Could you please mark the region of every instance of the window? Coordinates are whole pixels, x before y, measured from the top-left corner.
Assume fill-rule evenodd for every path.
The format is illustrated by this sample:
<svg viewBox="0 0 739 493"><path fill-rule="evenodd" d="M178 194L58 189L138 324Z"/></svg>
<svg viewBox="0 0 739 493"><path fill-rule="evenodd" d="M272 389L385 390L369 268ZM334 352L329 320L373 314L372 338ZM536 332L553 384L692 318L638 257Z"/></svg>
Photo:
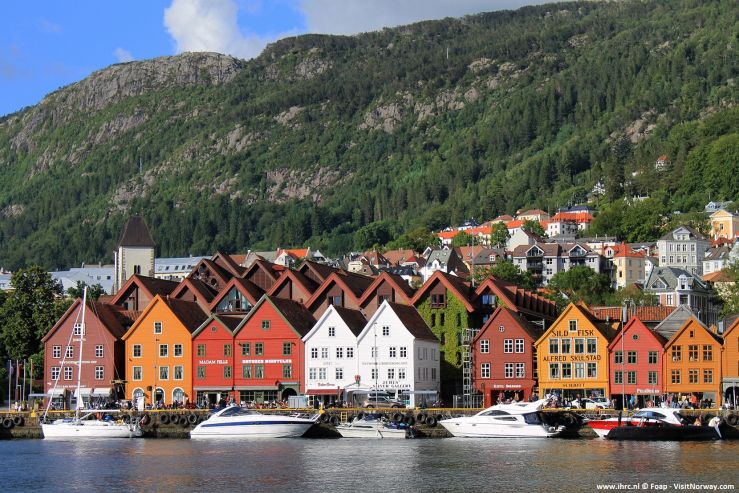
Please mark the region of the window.
<svg viewBox="0 0 739 493"><path fill-rule="evenodd" d="M66 358L73 358L74 356L74 350L73 346L66 346L65 357Z"/></svg>
<svg viewBox="0 0 739 493"><path fill-rule="evenodd" d="M623 384L623 372L619 370L614 372L614 383L617 384Z"/></svg>
<svg viewBox="0 0 739 493"><path fill-rule="evenodd" d="M252 365L248 364L242 367L242 378L247 379L251 379L252 377Z"/></svg>
<svg viewBox="0 0 739 493"><path fill-rule="evenodd" d="M637 352L635 351L628 351L627 354L627 363L630 364L636 364L637 362Z"/></svg>
<svg viewBox="0 0 739 493"><path fill-rule="evenodd" d="M550 379L559 379L559 364L555 363L550 363L549 366L549 373Z"/></svg>
<svg viewBox="0 0 739 493"><path fill-rule="evenodd" d="M165 358L163 357L168 357L168 344L160 344L159 347L159 357Z"/></svg>
<svg viewBox="0 0 739 493"><path fill-rule="evenodd" d="M319 380L326 380L327 376L327 369L325 368L319 368L318 372L318 376Z"/></svg>
<svg viewBox="0 0 739 493"><path fill-rule="evenodd" d="M445 294L432 294L431 297L431 303L430 307L433 308L443 308L445 305Z"/></svg>
<svg viewBox="0 0 739 493"><path fill-rule="evenodd" d="M338 306L342 306L342 296L340 295L336 295L334 296L329 296L328 299L328 304L331 305Z"/></svg>
<svg viewBox="0 0 739 493"><path fill-rule="evenodd" d="M636 372L634 371L628 371L627 374L627 384L636 384Z"/></svg>
<svg viewBox="0 0 739 493"><path fill-rule="evenodd" d="M204 344L198 344L197 347L197 356L202 357L204 357L206 354L206 345Z"/></svg>
<svg viewBox="0 0 739 493"><path fill-rule="evenodd" d="M446 325L445 324L445 313L440 313L439 316L439 324L442 326Z"/></svg>
<svg viewBox="0 0 739 493"><path fill-rule="evenodd" d="M703 361L712 361L712 345L703 345Z"/></svg>
<svg viewBox="0 0 739 493"><path fill-rule="evenodd" d="M562 367L561 371L562 377L567 379L572 378L572 364L570 363L562 363L561 367Z"/></svg>
<svg viewBox="0 0 739 493"><path fill-rule="evenodd" d="M336 333L336 328L334 327L328 327L328 336L331 337L335 337Z"/></svg>
<svg viewBox="0 0 739 493"><path fill-rule="evenodd" d="M489 354L489 340L485 339L480 341L480 352L483 354Z"/></svg>
<svg viewBox="0 0 739 493"><path fill-rule="evenodd" d="M555 354L559 353L559 339L550 339L549 344L549 353L551 354Z"/></svg>
<svg viewBox="0 0 739 493"><path fill-rule="evenodd" d="M512 363L505 363L504 366L504 374L505 378L513 378L514 374L514 364Z"/></svg>
<svg viewBox="0 0 739 493"><path fill-rule="evenodd" d="M588 338L587 341L587 353L590 354L596 354L597 352L597 339L595 338Z"/></svg>
<svg viewBox="0 0 739 493"><path fill-rule="evenodd" d="M680 370L673 370L675 369L671 370L671 383L674 384L680 384L681 382L681 374Z"/></svg>
<svg viewBox="0 0 739 493"><path fill-rule="evenodd" d="M344 355L344 348L342 347L337 347L336 350L336 358L338 359L342 359Z"/></svg>
<svg viewBox="0 0 739 493"><path fill-rule="evenodd" d="M614 352L614 364L622 364L623 362L623 352L619 350L618 350Z"/></svg>
<svg viewBox="0 0 739 493"><path fill-rule="evenodd" d="M577 331L577 320L569 320L569 331Z"/></svg>
<svg viewBox="0 0 739 493"><path fill-rule="evenodd" d="M82 323L75 323L73 326L73 335L78 336L82 335L83 333L83 327Z"/></svg>
<svg viewBox="0 0 739 493"><path fill-rule="evenodd" d="M712 369L704 369L703 374L703 379L704 383L713 383L713 374Z"/></svg>
<svg viewBox="0 0 739 493"><path fill-rule="evenodd" d="M382 329L382 335L385 336L389 336L390 334L390 327L388 326L383 326Z"/></svg>
<svg viewBox="0 0 739 493"><path fill-rule="evenodd" d="M406 371L404 368L400 368L399 370L398 368L398 376L399 380L405 380L406 378ZM433 370L435 370L434 368Z"/></svg>
<svg viewBox="0 0 739 493"><path fill-rule="evenodd" d="M696 369L689 369L689 383L698 383L698 370Z"/></svg>
<svg viewBox="0 0 739 493"><path fill-rule="evenodd" d="M504 342L504 353L513 353L513 339L505 339Z"/></svg>
<svg viewBox="0 0 739 493"><path fill-rule="evenodd" d="M343 375L343 369L342 367L339 367L335 368L335 378L338 382L339 381L343 380L344 376Z"/></svg>
<svg viewBox="0 0 739 493"><path fill-rule="evenodd" d="M574 341L574 350L575 354L581 354L585 352L585 340L581 338L576 338Z"/></svg>
<svg viewBox="0 0 739 493"><path fill-rule="evenodd" d="M264 354L264 344L261 342L256 342L255 344L254 342L255 355L259 356Z"/></svg>
<svg viewBox="0 0 739 493"><path fill-rule="evenodd" d="M395 358L397 352L396 347L389 347L389 358Z"/></svg>
<svg viewBox="0 0 739 493"><path fill-rule="evenodd" d="M283 346L282 351L283 356L288 356L292 355L292 344L294 343L288 342L283 342Z"/></svg>
<svg viewBox="0 0 739 493"><path fill-rule="evenodd" d="M200 379L205 379L206 371L206 367L204 366L198 366L197 369L197 378Z"/></svg>
<svg viewBox="0 0 739 493"><path fill-rule="evenodd" d="M434 313L432 313L430 317L430 325L431 327L435 327L436 325L436 314Z"/></svg>
<svg viewBox="0 0 739 493"><path fill-rule="evenodd" d="M241 343L242 352L241 350L242 357L243 356L247 356L251 354L251 343L246 342L248 343Z"/></svg>
<svg viewBox="0 0 739 493"><path fill-rule="evenodd" d="M371 349L371 358L376 358L377 356L377 348L376 346L372 346ZM420 353L420 347L419 349L419 355Z"/></svg>
<svg viewBox="0 0 739 493"><path fill-rule="evenodd" d="M672 361L675 362L680 362L681 360L681 346L677 345L672 347L671 351Z"/></svg>
<svg viewBox="0 0 739 493"><path fill-rule="evenodd" d="M387 371L387 379L390 380L394 380L395 376L395 369L393 368L388 368Z"/></svg>
<svg viewBox="0 0 739 493"><path fill-rule="evenodd" d="M329 357L329 348L327 347L322 347L321 350L321 358L324 359L328 359Z"/></svg>
<svg viewBox="0 0 739 493"><path fill-rule="evenodd" d="M585 364L583 363L574 363L575 379L580 379L585 378Z"/></svg>
<svg viewBox="0 0 739 493"><path fill-rule="evenodd" d="M518 353L524 353L524 339L516 339L515 342L515 352Z"/></svg>
<svg viewBox="0 0 739 493"><path fill-rule="evenodd" d="M698 361L698 350L699 346L697 345L689 345L688 347L689 357L689 361L694 362Z"/></svg>
<svg viewBox="0 0 739 493"><path fill-rule="evenodd" d="M650 351L648 354L648 363L651 364L657 364L658 360L658 352L656 351Z"/></svg>
<svg viewBox="0 0 739 493"><path fill-rule="evenodd" d="M371 378L372 380L376 380L377 379L378 371L376 368L372 368L371 371Z"/></svg>
<svg viewBox="0 0 739 493"><path fill-rule="evenodd" d="M525 378L525 363L516 363L516 378Z"/></svg>
<svg viewBox="0 0 739 493"><path fill-rule="evenodd" d="M51 368L51 377L53 381L57 381L59 379L60 373L60 367L56 366L52 367Z"/></svg>
<svg viewBox="0 0 739 493"><path fill-rule="evenodd" d="M104 367L102 366L95 366L95 371L94 376L95 374L95 380L103 380L104 378Z"/></svg>
<svg viewBox="0 0 739 493"><path fill-rule="evenodd" d="M163 326L162 327L162 322L154 322L153 326L154 328L154 334L162 334Z"/></svg>
<svg viewBox="0 0 739 493"><path fill-rule="evenodd" d="M169 367L167 366L160 366L159 369L159 380L168 380L169 378Z"/></svg>
<svg viewBox="0 0 739 493"><path fill-rule="evenodd" d="M481 366L481 378L490 378L490 363L482 363Z"/></svg>
<svg viewBox="0 0 739 493"><path fill-rule="evenodd" d="M652 384L656 386L658 377L657 378L658 373L655 371L649 371L648 374L648 384Z"/></svg>
<svg viewBox="0 0 739 493"><path fill-rule="evenodd" d="M571 339L561 339L561 353L564 354L570 354L571 350Z"/></svg>
<svg viewBox="0 0 739 493"><path fill-rule="evenodd" d="M261 364L256 364L255 367L254 378L259 379L265 378L264 377L264 366Z"/></svg>
<svg viewBox="0 0 739 493"><path fill-rule="evenodd" d="M283 364L282 367L282 377L285 378L292 378L292 364Z"/></svg>
<svg viewBox="0 0 739 493"><path fill-rule="evenodd" d="M141 381L142 379L142 366L134 366L133 369L133 380L136 381Z"/></svg>
<svg viewBox="0 0 739 493"><path fill-rule="evenodd" d="M61 358L61 346L57 345L52 347L52 357L57 359Z"/></svg>
<svg viewBox="0 0 739 493"><path fill-rule="evenodd" d="M174 344L174 356L177 357L182 357L183 355L183 345L181 344Z"/></svg>
<svg viewBox="0 0 739 493"><path fill-rule="evenodd" d="M349 358L353 358L354 356L354 348L352 347L347 347L346 350L346 357ZM406 349L405 347L401 347L401 357L405 357L406 353L405 351Z"/></svg>
<svg viewBox="0 0 739 493"><path fill-rule="evenodd" d="M270 330L271 326L271 321L269 320L262 320L261 323L261 329L267 331L265 330Z"/></svg>
<svg viewBox="0 0 739 493"><path fill-rule="evenodd" d="M223 353L224 357L228 357L232 356L232 345L229 343L223 345Z"/></svg>
<svg viewBox="0 0 739 493"><path fill-rule="evenodd" d="M184 376L184 366L180 365L176 365L178 366L174 366L173 379L176 380L183 380ZM226 367L229 368L229 378L230 376L230 367Z"/></svg>
<svg viewBox="0 0 739 493"><path fill-rule="evenodd" d="M597 363L593 362L589 362L588 364L587 362L587 377L590 378L597 378Z"/></svg>
<svg viewBox="0 0 739 493"><path fill-rule="evenodd" d="M308 371L309 379L310 380L316 380L317 376L317 368L309 368L309 373Z"/></svg>
<svg viewBox="0 0 739 493"><path fill-rule="evenodd" d="M491 294L483 294L481 300L482 298L482 304L485 305L494 305L495 303L495 296Z"/></svg>

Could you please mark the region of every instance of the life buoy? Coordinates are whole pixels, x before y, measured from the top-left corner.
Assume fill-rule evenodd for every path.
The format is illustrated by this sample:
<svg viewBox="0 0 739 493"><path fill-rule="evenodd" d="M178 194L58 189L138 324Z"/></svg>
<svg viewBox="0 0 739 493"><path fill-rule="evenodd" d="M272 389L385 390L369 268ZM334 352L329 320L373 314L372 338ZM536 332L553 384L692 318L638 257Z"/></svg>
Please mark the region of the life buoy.
<svg viewBox="0 0 739 493"><path fill-rule="evenodd" d="M139 425L144 426L149 424L151 420L150 416L148 414L144 414L139 421ZM130 416L129 419L130 421Z"/></svg>
<svg viewBox="0 0 739 493"><path fill-rule="evenodd" d="M198 416L195 414L191 414L188 416L188 420L191 425L194 425L198 423Z"/></svg>
<svg viewBox="0 0 739 493"><path fill-rule="evenodd" d="M170 417L168 414L164 413L159 416L159 421L160 423L165 425L169 423L170 423Z"/></svg>
<svg viewBox="0 0 739 493"><path fill-rule="evenodd" d="M435 417L433 416L427 416L425 420L425 425L426 425L430 427L435 427L437 423L437 421Z"/></svg>
<svg viewBox="0 0 739 493"><path fill-rule="evenodd" d="M13 419L8 417L5 417L2 422L2 426L6 429L10 429L14 426Z"/></svg>
<svg viewBox="0 0 739 493"><path fill-rule="evenodd" d="M402 422L403 420L403 416L401 413L397 412L393 414L393 421L398 422Z"/></svg>
<svg viewBox="0 0 739 493"><path fill-rule="evenodd" d="M408 415L403 419L404 423L410 426L411 426L415 425L416 421L416 418L412 415Z"/></svg>
<svg viewBox="0 0 739 493"><path fill-rule="evenodd" d="M337 426L340 424L340 420L338 416L332 416L330 420L330 422L333 426Z"/></svg>
<svg viewBox="0 0 739 493"><path fill-rule="evenodd" d="M17 416L13 417L13 422L14 426L23 426L24 424L24 417L22 416Z"/></svg>
<svg viewBox="0 0 739 493"><path fill-rule="evenodd" d="M727 424L734 426L736 425L739 419L736 414L731 413L733 414L728 414L725 419Z"/></svg>

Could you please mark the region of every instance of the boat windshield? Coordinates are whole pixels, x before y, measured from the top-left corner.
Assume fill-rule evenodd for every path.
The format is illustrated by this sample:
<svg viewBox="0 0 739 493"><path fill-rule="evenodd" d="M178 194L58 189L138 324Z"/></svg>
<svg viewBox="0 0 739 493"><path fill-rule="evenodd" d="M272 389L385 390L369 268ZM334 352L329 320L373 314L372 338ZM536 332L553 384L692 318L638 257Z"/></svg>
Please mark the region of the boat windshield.
<svg viewBox="0 0 739 493"><path fill-rule="evenodd" d="M218 416L225 417L240 416L260 414L253 410L235 406L226 409Z"/></svg>
<svg viewBox="0 0 739 493"><path fill-rule="evenodd" d="M643 410L638 412L633 416L636 418L641 418L662 419L662 420L666 419L666 415L653 411Z"/></svg>
<svg viewBox="0 0 739 493"><path fill-rule="evenodd" d="M511 414L509 412L498 410L493 409L491 410L482 411L479 415L480 416L507 416Z"/></svg>

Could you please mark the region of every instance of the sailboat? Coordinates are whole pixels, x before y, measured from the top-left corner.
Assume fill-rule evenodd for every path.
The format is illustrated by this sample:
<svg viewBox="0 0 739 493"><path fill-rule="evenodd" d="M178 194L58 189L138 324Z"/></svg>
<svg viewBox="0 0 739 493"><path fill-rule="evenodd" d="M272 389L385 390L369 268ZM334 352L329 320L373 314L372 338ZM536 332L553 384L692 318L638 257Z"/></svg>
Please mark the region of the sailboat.
<svg viewBox="0 0 739 493"><path fill-rule="evenodd" d="M87 295L87 287L84 287L81 315L81 325L77 380L77 404L74 417L58 419L47 423L47 416L51 403L51 399L47 405L44 415L41 420L41 425L44 438L49 439L70 439L81 438L85 439L104 438L129 438L141 436L141 431L137 422L126 423L122 420L108 419L101 419L100 410L91 410L83 414L83 400L81 396L82 351L84 339L86 332L85 319Z"/></svg>

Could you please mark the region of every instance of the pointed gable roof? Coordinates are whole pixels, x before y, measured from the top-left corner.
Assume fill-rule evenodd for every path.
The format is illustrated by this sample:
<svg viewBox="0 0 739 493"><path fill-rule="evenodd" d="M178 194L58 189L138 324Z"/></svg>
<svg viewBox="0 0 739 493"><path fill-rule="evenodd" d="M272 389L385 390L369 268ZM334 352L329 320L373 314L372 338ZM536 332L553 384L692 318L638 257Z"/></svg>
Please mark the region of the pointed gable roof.
<svg viewBox="0 0 739 493"><path fill-rule="evenodd" d="M328 290L331 285L336 284L356 302L359 306L359 299L373 281L373 278L352 273L346 273L341 271L330 274L312 296L305 304L306 307L311 307L320 297L324 293Z"/></svg>
<svg viewBox="0 0 739 493"><path fill-rule="evenodd" d="M507 282L489 275L478 287L475 292L478 297L482 295L488 289L494 293L506 306L515 312L523 312L553 320L557 317L557 311L555 302L536 293L522 288L512 283Z"/></svg>
<svg viewBox="0 0 739 493"><path fill-rule="evenodd" d="M218 286L224 286L234 275L212 260L208 259L201 259L191 272L186 279L190 279L197 280L211 287L214 291L218 291Z"/></svg>
<svg viewBox="0 0 739 493"><path fill-rule="evenodd" d="M398 265L403 262L407 261L418 254L410 249L399 249L397 250L388 250L383 254L387 261L394 265Z"/></svg>
<svg viewBox="0 0 739 493"><path fill-rule="evenodd" d="M298 268L299 272L312 279L320 284L324 282L332 273L339 272L343 272L343 270L339 269L323 264L307 260L304 260Z"/></svg>
<svg viewBox="0 0 739 493"><path fill-rule="evenodd" d="M133 312L125 310L121 307L115 305L89 300L87 302L87 315L92 315L96 317L107 331L116 339L120 340L127 330L134 322L137 314ZM45 343L75 312L79 310L82 304L82 298L77 298L54 325L40 341Z"/></svg>
<svg viewBox="0 0 739 493"><path fill-rule="evenodd" d="M242 278L250 279L259 271L263 272L268 276L274 280L276 280L286 268L258 257L242 274Z"/></svg>
<svg viewBox="0 0 739 493"><path fill-rule="evenodd" d="M711 330L698 319L694 316L692 314L673 335L669 339L665 345L666 350L673 345L688 328L698 328L705 331L707 333L719 344L723 344L723 338Z"/></svg>
<svg viewBox="0 0 739 493"><path fill-rule="evenodd" d="M119 291L115 295L111 300L111 304L120 305L133 289L141 289L150 299L159 294L165 296L171 294L178 286L179 282L160 279L135 274L130 277Z"/></svg>
<svg viewBox="0 0 739 493"><path fill-rule="evenodd" d="M248 280L237 277L233 277L213 299L210 303L210 311L214 311L219 303L228 295L232 288L237 289L249 302L252 306L255 305L264 293L264 292L260 287Z"/></svg>
<svg viewBox="0 0 739 493"><path fill-rule="evenodd" d="M361 311L331 305L323 313L306 335L303 336L303 341L307 342L318 330L332 314L338 315L354 336L358 337L361 333L366 325L367 321L365 317Z"/></svg>
<svg viewBox="0 0 739 493"><path fill-rule="evenodd" d="M428 326L415 307L384 301L378 309L368 321L361 333L358 336L358 340L366 336L384 310L389 310L393 312L408 331L412 335L417 339L431 341L439 343L439 339Z"/></svg>
<svg viewBox="0 0 739 493"><path fill-rule="evenodd" d="M128 339L135 330L139 327L141 322L145 319L155 306L161 303L168 307L169 311L175 316L187 331L191 334L197 330L205 321L208 317L205 311L200 307L198 303L169 298L165 298L159 295L157 295L123 336L122 340Z"/></svg>
<svg viewBox="0 0 739 493"><path fill-rule="evenodd" d="M187 278L180 282L178 286L170 295L171 298L176 299L180 299L184 297L187 292L190 292L197 301L202 307L204 309L208 310L217 293L217 291L209 287L209 286L197 279Z"/></svg>
<svg viewBox="0 0 739 493"><path fill-rule="evenodd" d="M401 276L384 271L372 281L372 282L365 290L359 301L360 306L364 305L374 294L383 283L387 283L391 285L396 293L399 293L405 300L410 305L415 291L410 286Z"/></svg>
<svg viewBox="0 0 739 493"><path fill-rule="evenodd" d="M481 337L497 323L496 320L501 314L506 313L515 321L524 332L530 336L533 341L536 341L543 334L544 330L543 328L538 328L519 313L505 306L498 306L488 319L481 329L477 333L473 339L473 343Z"/></svg>
<svg viewBox="0 0 739 493"><path fill-rule="evenodd" d="M231 255L224 254L220 252L216 252L211 260L215 263L234 276L241 276L247 270L240 265L233 259Z"/></svg>
<svg viewBox="0 0 739 493"><path fill-rule="evenodd" d="M633 316L620 331L618 331L609 345L609 351L616 349L619 345L622 337L631 330L638 327L642 328L650 334L663 348L667 344L667 339L661 334L648 327L636 316Z"/></svg>
<svg viewBox="0 0 739 493"><path fill-rule="evenodd" d="M263 295L262 297L234 331L234 335L238 334L248 322L252 318L259 312L261 307L265 304L271 305L278 313L285 322L302 338L307 334L315 324L316 320L313 316L302 304L289 300Z"/></svg>
<svg viewBox="0 0 739 493"><path fill-rule="evenodd" d="M465 306L468 312L474 312L475 308L472 304L476 296L469 283L455 276L439 271L435 271L432 275L415 294L411 301L414 306L431 288L435 283L439 282L445 285L447 289L451 291Z"/></svg>
<svg viewBox="0 0 739 493"><path fill-rule="evenodd" d="M570 303L559 316L541 336L535 343L537 347L553 330L559 326L562 321L567 319L572 311L576 311L584 318L610 343L615 335L615 331L610 327L596 319L588 309L586 306L574 303Z"/></svg>
<svg viewBox="0 0 739 493"><path fill-rule="evenodd" d="M142 216L132 216L126 223L116 248L125 247L144 247L155 248L155 243L151 236L146 223Z"/></svg>
<svg viewBox="0 0 739 493"><path fill-rule="evenodd" d="M670 314L666 317L653 329L667 339L671 339L675 333L679 330L682 325L693 316L693 312L685 305L679 305L678 307L674 308Z"/></svg>
<svg viewBox="0 0 739 493"><path fill-rule="evenodd" d="M202 332L211 322L216 321L220 323L232 336L234 332L241 322L242 322L246 315L216 314L211 314L192 334L193 338Z"/></svg>
<svg viewBox="0 0 739 493"><path fill-rule="evenodd" d="M285 269L266 294L274 296L276 292L280 290L286 283L291 282L297 285L305 294L305 300L311 299L311 297L320 286L320 285L299 271L287 269Z"/></svg>

